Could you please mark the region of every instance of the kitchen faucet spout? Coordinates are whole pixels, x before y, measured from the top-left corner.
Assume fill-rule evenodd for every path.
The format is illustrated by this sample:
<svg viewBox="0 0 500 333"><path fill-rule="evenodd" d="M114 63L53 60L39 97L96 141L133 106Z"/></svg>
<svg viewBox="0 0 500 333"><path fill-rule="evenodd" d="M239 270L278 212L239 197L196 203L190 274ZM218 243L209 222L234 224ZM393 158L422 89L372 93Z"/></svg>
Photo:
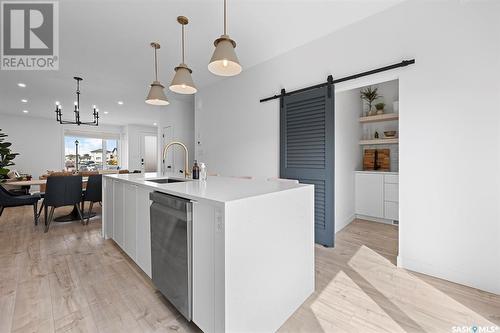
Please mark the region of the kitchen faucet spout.
<svg viewBox="0 0 500 333"><path fill-rule="evenodd" d="M181 142L177 141L173 141L165 145L165 146L163 150L163 160L165 160L168 149L172 146L177 145L182 147L184 151L185 154L184 155L185 158L184 169L185 178L188 178L190 175L188 163L188 149L186 145Z"/></svg>

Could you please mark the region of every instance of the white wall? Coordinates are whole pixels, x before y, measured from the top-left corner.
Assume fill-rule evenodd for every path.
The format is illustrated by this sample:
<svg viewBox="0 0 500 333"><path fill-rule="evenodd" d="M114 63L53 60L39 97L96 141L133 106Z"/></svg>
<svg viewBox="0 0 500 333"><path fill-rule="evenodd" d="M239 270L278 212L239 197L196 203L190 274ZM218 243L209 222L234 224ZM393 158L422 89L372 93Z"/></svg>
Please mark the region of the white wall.
<svg viewBox="0 0 500 333"><path fill-rule="evenodd" d="M359 118L362 107L359 94L359 90L348 90L348 91L336 93L335 98L335 223L335 233L343 228L354 219L355 209L355 196L354 171L361 169L361 150L359 146L359 141L361 133L361 128L359 122Z"/></svg>
<svg viewBox="0 0 500 333"><path fill-rule="evenodd" d="M179 141L183 143L187 146L189 154L189 168L192 168L194 158L195 144L194 121L194 97L190 96L185 96L183 99L175 100L165 108L165 112L161 114L158 124L159 142L159 170L161 170L161 163L163 150L163 146L169 142L163 142L161 135L164 127L173 126L173 141ZM182 169L184 168L184 154L183 150L176 146L174 148L174 172L178 173ZM168 154L171 154L170 149Z"/></svg>
<svg viewBox="0 0 500 333"><path fill-rule="evenodd" d="M416 58L416 64L398 72L400 90L400 263L407 268L483 289L500 293L500 172L500 114L497 109L500 90L500 19L500 2L451 1L435 2L409 1L247 70L240 75L199 90L195 103L196 134L203 144L197 148L197 156L207 162L210 169L226 174L247 174L259 176L277 176L279 168L278 101L259 104L259 99L279 92L282 87L290 90L321 82L330 74L340 77L410 58Z"/></svg>
<svg viewBox="0 0 500 333"><path fill-rule="evenodd" d="M11 150L20 154L14 159L15 166L10 167L10 169L15 169L22 173L32 174L36 178L48 170L58 170L63 167L62 158L64 152L62 127L53 120L37 118L10 116L3 114L0 117L0 127L4 133L8 135L7 140L12 143Z"/></svg>
<svg viewBox="0 0 500 333"><path fill-rule="evenodd" d="M15 166L10 167L23 173L27 173L32 175L36 178L50 170L60 170L64 168L64 130L71 130L83 132L94 132L98 131L107 133L120 134L122 127L101 125L97 127L61 125L52 119L40 118L28 116L13 116L4 114L0 114L0 127L8 136L7 140L12 143L12 150L21 154L14 160Z"/></svg>

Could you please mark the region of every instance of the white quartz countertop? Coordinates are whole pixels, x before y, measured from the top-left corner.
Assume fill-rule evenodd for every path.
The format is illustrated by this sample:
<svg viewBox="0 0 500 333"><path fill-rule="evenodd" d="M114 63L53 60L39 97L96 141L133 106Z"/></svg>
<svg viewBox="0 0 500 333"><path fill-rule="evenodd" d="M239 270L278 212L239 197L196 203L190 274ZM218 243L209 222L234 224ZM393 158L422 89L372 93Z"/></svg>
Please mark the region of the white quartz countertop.
<svg viewBox="0 0 500 333"><path fill-rule="evenodd" d="M384 171L368 170L364 171L358 170L359 171L355 171L355 173L372 173L383 174L392 175L396 175L400 174L398 172L388 171Z"/></svg>
<svg viewBox="0 0 500 333"><path fill-rule="evenodd" d="M201 200L224 204L228 202L258 196L310 186L312 185L262 179L244 179L229 177L216 176L208 177L207 181L194 180L190 180L183 182L161 184L149 181L148 179L170 178L184 180L181 175L169 173L164 174L158 173L145 173L141 174L105 174L104 177L111 178L133 184L149 188L155 191L195 200Z"/></svg>

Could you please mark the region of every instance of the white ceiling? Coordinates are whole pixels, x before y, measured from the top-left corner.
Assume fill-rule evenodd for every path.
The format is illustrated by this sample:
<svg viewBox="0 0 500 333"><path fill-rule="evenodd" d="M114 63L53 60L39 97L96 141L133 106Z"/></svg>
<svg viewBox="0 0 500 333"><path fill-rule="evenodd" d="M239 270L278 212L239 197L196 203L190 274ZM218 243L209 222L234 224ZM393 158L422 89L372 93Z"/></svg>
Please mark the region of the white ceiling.
<svg viewBox="0 0 500 333"><path fill-rule="evenodd" d="M81 120L89 120L91 104L98 104L102 123L121 125L129 123L150 125L157 120L160 112L168 112L168 107L147 106L144 102L148 87L153 78L153 53L149 43L158 40L162 47L159 51L160 80L167 87L173 75L173 69L180 61L180 27L176 20L179 15L187 16L190 22L186 29L186 62L193 70L193 77L199 89L221 79L208 72L207 65L213 50L213 40L222 34L222 0L185 0L181 1L157 0L59 0L60 20L60 69L56 71L0 71L0 113L54 118L54 103L57 99L64 105L63 114L66 118L72 116L71 109L74 99L75 82L71 77L78 75L84 78L81 88ZM238 44L236 50L244 70L290 50L397 4L402 0L344 0L316 1L312 0L292 1L280 0L270 1L228 0L228 33ZM172 104L179 95L167 93ZM17 82L27 83L27 88L18 88ZM116 103L120 100L124 101L123 107ZM29 103L22 103L20 99L27 99ZM21 110L29 110L27 115Z"/></svg>

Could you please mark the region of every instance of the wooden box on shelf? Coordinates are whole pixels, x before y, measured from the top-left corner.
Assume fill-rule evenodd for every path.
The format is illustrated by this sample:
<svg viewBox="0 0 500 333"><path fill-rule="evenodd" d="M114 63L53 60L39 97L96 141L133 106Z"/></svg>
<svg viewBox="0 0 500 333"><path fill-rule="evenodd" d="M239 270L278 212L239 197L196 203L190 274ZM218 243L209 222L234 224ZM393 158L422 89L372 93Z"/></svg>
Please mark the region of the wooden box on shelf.
<svg viewBox="0 0 500 333"><path fill-rule="evenodd" d="M381 171L390 171L390 149L365 149L363 156L363 171L370 171L374 170Z"/></svg>

